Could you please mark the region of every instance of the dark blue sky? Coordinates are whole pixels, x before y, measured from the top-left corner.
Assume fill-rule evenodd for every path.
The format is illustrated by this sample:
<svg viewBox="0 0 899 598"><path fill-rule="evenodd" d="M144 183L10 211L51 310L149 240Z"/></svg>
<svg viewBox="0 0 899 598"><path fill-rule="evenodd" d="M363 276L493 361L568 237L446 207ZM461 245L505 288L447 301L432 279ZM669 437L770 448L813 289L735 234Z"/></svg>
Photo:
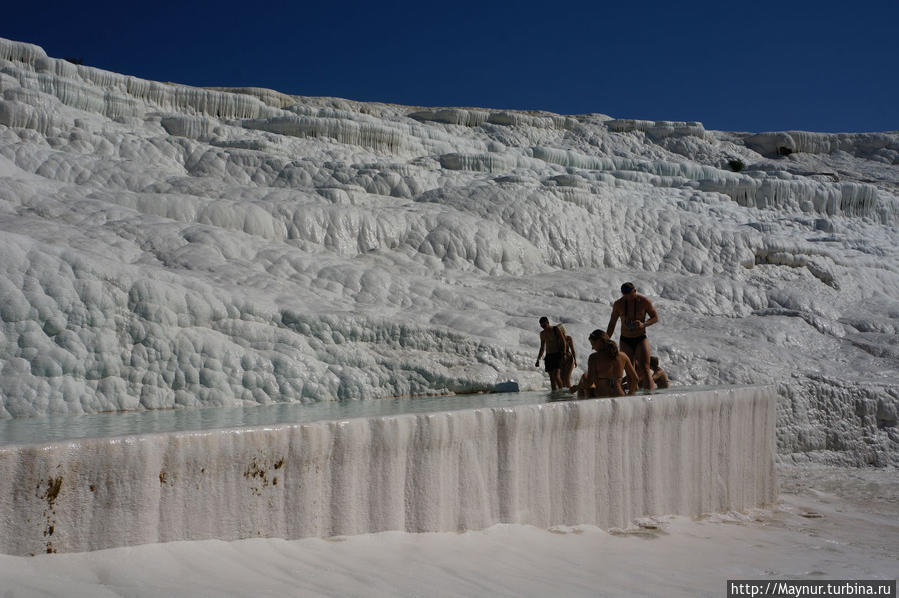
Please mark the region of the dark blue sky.
<svg viewBox="0 0 899 598"><path fill-rule="evenodd" d="M749 131L797 129L824 131L899 130L899 0L820 2L802 0L593 2L427 2L305 2L165 1L142 4L127 2L64 2L31 0L5 3L0 24L0 37L39 44L52 56L82 58L85 64L149 79L197 85L263 86L287 93L428 106L471 106L518 109L542 109L568 114L599 112L622 118L701 121L710 129Z"/></svg>

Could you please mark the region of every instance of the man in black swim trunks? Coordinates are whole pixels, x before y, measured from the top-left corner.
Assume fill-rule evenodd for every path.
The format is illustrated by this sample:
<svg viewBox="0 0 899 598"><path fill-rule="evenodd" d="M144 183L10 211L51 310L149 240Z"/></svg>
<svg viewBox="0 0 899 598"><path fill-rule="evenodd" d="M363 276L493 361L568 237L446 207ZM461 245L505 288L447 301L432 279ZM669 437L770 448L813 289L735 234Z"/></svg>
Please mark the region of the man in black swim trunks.
<svg viewBox="0 0 899 598"><path fill-rule="evenodd" d="M623 320L619 345L621 350L629 357L642 380L648 389L653 390L655 386L650 369L650 344L646 334L647 327L658 322L658 316L650 300L646 297L637 293L634 283L626 282L621 287L622 298L615 301L607 330L607 334L611 337L614 332L618 319Z"/></svg>
<svg viewBox="0 0 899 598"><path fill-rule="evenodd" d="M561 377L561 371L566 347L565 342L566 334L561 325L551 326L547 317L540 317L539 323L542 329L540 333L541 343L535 367L539 367L541 358L546 350L545 365L545 370L549 374L552 390L563 388Z"/></svg>

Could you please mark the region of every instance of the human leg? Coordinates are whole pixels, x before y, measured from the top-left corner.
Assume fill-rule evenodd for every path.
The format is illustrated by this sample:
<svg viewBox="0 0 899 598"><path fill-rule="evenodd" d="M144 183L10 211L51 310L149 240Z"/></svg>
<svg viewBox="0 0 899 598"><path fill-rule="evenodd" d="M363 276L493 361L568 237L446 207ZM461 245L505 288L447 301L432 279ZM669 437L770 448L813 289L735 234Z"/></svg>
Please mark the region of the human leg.
<svg viewBox="0 0 899 598"><path fill-rule="evenodd" d="M652 391L655 387L650 366L650 361L651 349L649 340L644 336L640 343L636 346L635 355L631 359L640 380L640 386L648 389Z"/></svg>
<svg viewBox="0 0 899 598"><path fill-rule="evenodd" d="M563 388L561 374L561 369L556 369L549 372L551 384L551 389L555 390Z"/></svg>
<svg viewBox="0 0 899 598"><path fill-rule="evenodd" d="M545 369L549 376L552 390L556 390L562 386L561 382L560 369L562 365L562 353L552 353L545 356Z"/></svg>
<svg viewBox="0 0 899 598"><path fill-rule="evenodd" d="M569 357L563 361L561 372L561 382L563 387L571 387L571 375L573 371L574 367L574 361Z"/></svg>
<svg viewBox="0 0 899 598"><path fill-rule="evenodd" d="M636 349L640 339L630 338L622 336L619 339L619 349L626 354L633 364L634 361Z"/></svg>

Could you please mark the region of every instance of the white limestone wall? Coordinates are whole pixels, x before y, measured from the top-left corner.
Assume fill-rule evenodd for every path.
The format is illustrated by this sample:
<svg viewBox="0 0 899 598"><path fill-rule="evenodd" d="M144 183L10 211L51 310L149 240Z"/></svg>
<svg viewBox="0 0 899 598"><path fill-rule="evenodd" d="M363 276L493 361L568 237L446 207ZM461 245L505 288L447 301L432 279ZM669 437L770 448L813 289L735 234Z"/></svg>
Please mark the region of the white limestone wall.
<svg viewBox="0 0 899 598"><path fill-rule="evenodd" d="M545 404L236 429L98 439L0 448L0 552L19 555L64 551L84 551L154 542L219 538L335 536L393 530L418 532L478 529L502 522L549 526L561 524L594 524L604 527L624 526L639 516L741 510L773 502L777 493L774 463L775 389L769 386L676 393L646 397L559 402Z"/></svg>

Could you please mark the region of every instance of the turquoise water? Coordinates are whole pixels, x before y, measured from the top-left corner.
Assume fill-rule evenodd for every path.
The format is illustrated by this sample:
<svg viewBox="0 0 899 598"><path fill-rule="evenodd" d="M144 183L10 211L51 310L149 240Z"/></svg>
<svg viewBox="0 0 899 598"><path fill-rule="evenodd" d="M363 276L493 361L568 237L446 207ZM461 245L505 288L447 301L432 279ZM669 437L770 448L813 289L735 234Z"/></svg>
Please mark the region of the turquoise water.
<svg viewBox="0 0 899 598"><path fill-rule="evenodd" d="M550 392L523 392L395 399L336 401L312 403L282 403L260 406L120 412L115 412L73 416L53 416L0 420L0 445L41 443L142 434L178 432L346 419L395 415L405 413L421 413L470 409L482 407L500 407L544 403L554 399Z"/></svg>
<svg viewBox="0 0 899 598"><path fill-rule="evenodd" d="M340 401L311 403L279 403L270 405L226 408L184 409L105 413L75 416L54 416L0 420L0 446L43 443L144 434L207 430L386 416L410 413L425 413L482 408L501 408L574 399L566 392L533 391L527 392L388 399ZM653 395L684 391L706 390L712 387L691 387L657 391Z"/></svg>

